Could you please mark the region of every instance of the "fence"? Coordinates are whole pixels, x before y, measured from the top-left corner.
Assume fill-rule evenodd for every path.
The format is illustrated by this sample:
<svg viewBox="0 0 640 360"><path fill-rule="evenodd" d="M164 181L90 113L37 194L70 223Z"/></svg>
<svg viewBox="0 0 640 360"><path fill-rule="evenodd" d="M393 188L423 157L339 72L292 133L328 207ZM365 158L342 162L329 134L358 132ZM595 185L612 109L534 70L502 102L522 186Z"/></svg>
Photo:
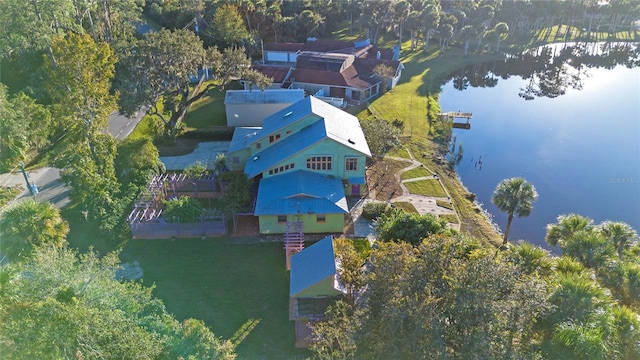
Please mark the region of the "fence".
<svg viewBox="0 0 640 360"><path fill-rule="evenodd" d="M224 215L215 210L207 210L203 212L199 222L182 223L177 219L170 220L163 217L163 201L167 198L183 196L188 196L194 198L213 198L222 197L225 185L221 184L222 189L218 191L215 176L208 174L195 178L190 178L183 174L164 174L155 176L138 198L128 218L133 239L156 239L181 238L207 236L218 236L226 234L226 220Z"/></svg>
<svg viewBox="0 0 640 360"><path fill-rule="evenodd" d="M199 222L190 223L170 222L166 222L162 217L149 222L139 222L130 224L133 239L159 239L182 238L189 238L207 236L221 236L226 234L226 222L224 216L220 216L214 219L205 219Z"/></svg>

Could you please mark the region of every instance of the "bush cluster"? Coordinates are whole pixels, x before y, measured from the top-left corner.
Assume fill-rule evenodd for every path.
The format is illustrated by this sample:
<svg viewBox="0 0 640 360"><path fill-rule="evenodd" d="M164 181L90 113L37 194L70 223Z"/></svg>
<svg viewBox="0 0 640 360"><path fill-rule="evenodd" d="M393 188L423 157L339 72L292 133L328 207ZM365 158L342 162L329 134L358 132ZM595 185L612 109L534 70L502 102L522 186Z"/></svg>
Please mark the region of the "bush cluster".
<svg viewBox="0 0 640 360"><path fill-rule="evenodd" d="M389 204L385 202L370 202L365 204L363 208L362 216L366 219L371 220L376 219L386 213L390 212L391 208Z"/></svg>

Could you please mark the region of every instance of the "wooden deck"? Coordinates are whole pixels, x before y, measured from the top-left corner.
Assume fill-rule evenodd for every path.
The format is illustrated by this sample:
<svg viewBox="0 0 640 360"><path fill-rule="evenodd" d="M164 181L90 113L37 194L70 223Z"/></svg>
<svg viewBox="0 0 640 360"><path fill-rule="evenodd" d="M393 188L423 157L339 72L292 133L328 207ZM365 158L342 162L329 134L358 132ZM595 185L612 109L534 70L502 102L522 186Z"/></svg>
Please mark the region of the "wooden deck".
<svg viewBox="0 0 640 360"><path fill-rule="evenodd" d="M446 112L448 113L443 113L452 118L463 118L470 119L473 117L472 113L460 112Z"/></svg>

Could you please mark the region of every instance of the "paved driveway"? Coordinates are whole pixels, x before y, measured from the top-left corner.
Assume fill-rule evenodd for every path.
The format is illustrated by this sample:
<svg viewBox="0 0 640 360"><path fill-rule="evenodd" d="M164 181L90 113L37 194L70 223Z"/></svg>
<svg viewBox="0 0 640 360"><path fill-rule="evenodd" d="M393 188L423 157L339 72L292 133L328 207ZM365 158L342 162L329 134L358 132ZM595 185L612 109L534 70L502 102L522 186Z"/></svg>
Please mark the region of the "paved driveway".
<svg viewBox="0 0 640 360"><path fill-rule="evenodd" d="M230 145L230 141L218 141L216 142L202 142L198 144L193 152L182 156L160 157L160 160L165 164L167 171L176 171L183 170L197 161L199 161L209 169L214 169L216 156L220 153L226 154Z"/></svg>

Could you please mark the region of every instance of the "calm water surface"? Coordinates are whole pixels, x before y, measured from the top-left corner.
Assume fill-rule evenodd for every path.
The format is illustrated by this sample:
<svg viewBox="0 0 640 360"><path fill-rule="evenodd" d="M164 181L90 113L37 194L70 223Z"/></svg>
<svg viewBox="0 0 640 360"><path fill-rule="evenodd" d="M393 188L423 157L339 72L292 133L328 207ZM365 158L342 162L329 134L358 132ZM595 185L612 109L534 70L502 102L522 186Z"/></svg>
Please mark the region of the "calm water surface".
<svg viewBox="0 0 640 360"><path fill-rule="evenodd" d="M597 223L605 220L624 221L640 232L640 69L618 66L613 69L587 69L589 77L583 80L583 90L568 90L565 94L555 98L537 98L527 101L517 95L528 82L518 77L499 79L497 86L490 88L469 88L463 91L455 90L451 81L444 86L439 100L443 111L473 112L472 130L453 129L457 142L463 144L464 156L456 169L466 187L478 196L478 201L494 216L494 220L503 230L506 223L506 214L499 212L491 202L491 196L497 184L503 179L511 177L524 177L535 186L539 194L531 215L525 218L515 218L511 230L510 241L521 239L546 247L544 240L546 224L555 222L558 214L577 213L592 218ZM476 162L482 160L482 167Z"/></svg>

